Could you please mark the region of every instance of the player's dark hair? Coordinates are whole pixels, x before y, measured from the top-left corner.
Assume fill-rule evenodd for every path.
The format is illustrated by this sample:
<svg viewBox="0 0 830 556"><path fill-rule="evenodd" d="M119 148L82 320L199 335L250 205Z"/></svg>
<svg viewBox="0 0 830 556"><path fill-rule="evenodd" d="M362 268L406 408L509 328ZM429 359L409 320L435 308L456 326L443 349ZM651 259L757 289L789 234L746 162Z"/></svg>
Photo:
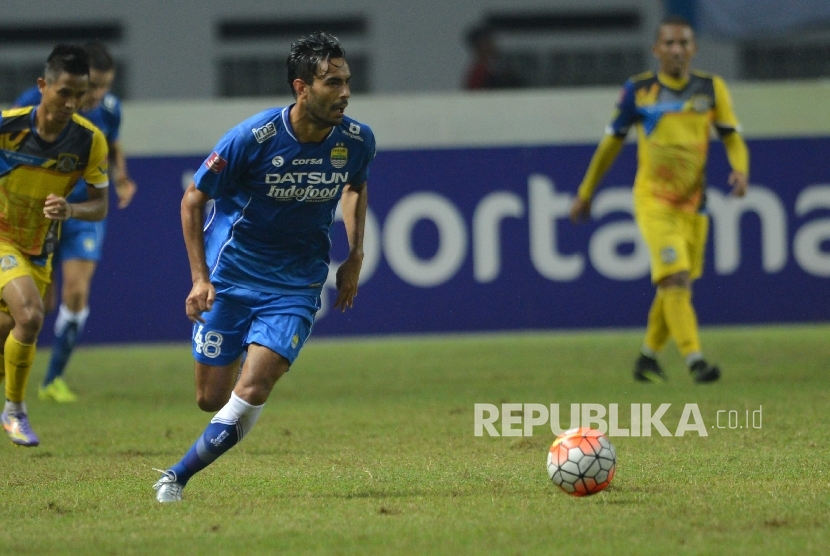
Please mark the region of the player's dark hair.
<svg viewBox="0 0 830 556"><path fill-rule="evenodd" d="M48 82L55 82L61 73L68 73L72 75L89 75L89 57L85 49L79 46L63 44L59 44L52 51L46 61L44 72L44 79Z"/></svg>
<svg viewBox="0 0 830 556"><path fill-rule="evenodd" d="M289 56L286 61L287 71L287 82L293 96L298 96L293 86L294 80L299 78L309 85L313 84L315 77L319 77L320 64L328 61L332 58L345 58L345 51L337 38L328 33L320 31L310 35L302 37L292 44Z"/></svg>
<svg viewBox="0 0 830 556"><path fill-rule="evenodd" d="M694 31L692 24L685 18L679 15L670 15L662 19L656 30L655 34L655 38L659 39L660 34L660 30L663 26L670 25L674 25L686 27Z"/></svg>
<svg viewBox="0 0 830 556"><path fill-rule="evenodd" d="M99 42L90 42L83 45L88 55L90 68L102 72L108 72L115 69L115 62L105 45Z"/></svg>

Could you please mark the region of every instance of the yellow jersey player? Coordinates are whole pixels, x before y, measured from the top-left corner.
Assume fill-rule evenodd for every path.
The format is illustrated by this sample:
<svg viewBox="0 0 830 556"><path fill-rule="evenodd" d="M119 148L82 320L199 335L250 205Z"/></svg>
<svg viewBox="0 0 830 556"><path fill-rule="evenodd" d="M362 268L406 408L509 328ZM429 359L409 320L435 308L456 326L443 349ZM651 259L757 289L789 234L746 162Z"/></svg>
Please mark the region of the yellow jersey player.
<svg viewBox="0 0 830 556"><path fill-rule="evenodd" d="M107 142L101 131L76 113L89 85L89 66L87 54L82 47L58 45L47 59L43 77L37 80L43 100L35 107L10 109L0 112L0 327L5 339L3 346L6 402L2 414L3 427L13 443L23 446L38 446L39 440L29 424L24 396L31 366L35 356L35 344L44 320L43 295L50 281L52 252L59 237L61 223L70 217L90 221L99 221L107 214ZM65 198L82 177L88 185L89 200L70 204Z"/></svg>
<svg viewBox="0 0 830 556"><path fill-rule="evenodd" d="M705 171L712 126L722 139L732 171L728 179L734 196L742 197L747 190L749 157L747 148L739 133L728 90L721 77L690 70L690 64L696 52L693 29L683 18L671 17L660 24L652 51L659 62L659 73L648 72L631 78L622 89L615 116L593 157L570 211L571 218L575 223L588 217L594 190L619 153L630 126L636 127L638 144L638 168L634 185L635 218L650 253L651 278L656 287L656 294L649 313L646 333L640 356L635 365L634 378L640 381L662 381L666 377L655 358L670 337L674 339L696 382L711 382L720 379L720 369L705 362L700 345L697 320L691 300L691 282L701 276L709 222L705 212Z"/></svg>

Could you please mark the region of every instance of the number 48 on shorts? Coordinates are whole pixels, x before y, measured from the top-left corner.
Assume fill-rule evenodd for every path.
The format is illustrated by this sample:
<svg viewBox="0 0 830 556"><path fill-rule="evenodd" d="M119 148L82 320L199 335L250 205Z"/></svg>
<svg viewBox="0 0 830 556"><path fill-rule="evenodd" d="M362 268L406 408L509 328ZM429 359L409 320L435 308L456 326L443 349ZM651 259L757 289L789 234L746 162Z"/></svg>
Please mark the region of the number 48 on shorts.
<svg viewBox="0 0 830 556"><path fill-rule="evenodd" d="M204 325L199 324L193 338L195 352L210 358L215 358L221 354L221 345L223 341L223 335L214 331L204 331Z"/></svg>

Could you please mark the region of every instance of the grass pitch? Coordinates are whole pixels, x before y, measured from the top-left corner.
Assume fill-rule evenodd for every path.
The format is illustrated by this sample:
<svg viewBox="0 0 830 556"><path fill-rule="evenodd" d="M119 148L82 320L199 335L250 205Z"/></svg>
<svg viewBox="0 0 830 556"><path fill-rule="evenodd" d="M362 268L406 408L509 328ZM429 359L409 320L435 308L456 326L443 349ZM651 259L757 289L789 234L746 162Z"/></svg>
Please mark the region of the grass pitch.
<svg viewBox="0 0 830 556"><path fill-rule="evenodd" d="M201 432L210 418L195 407L189 346L101 347L78 350L67 377L83 401L71 406L41 403L35 393L49 354L39 353L28 391L30 418L43 443L33 450L0 445L0 554L156 554L633 554L823 554L830 543L830 339L829 325L704 329L706 354L725 369L721 383L694 386L672 346L661 359L671 382L659 386L632 383L630 369L641 339L641 332L546 333L339 341L312 339L291 372L279 382L256 428L242 443L189 482L183 504L158 505L151 487L158 475L150 469L175 463ZM547 426L535 427L533 437L473 436L475 403L560 403L563 425L568 423L571 403L619 404L621 428L629 426L630 404L672 404L661 421L673 433L685 404L697 403L709 436L611 437L618 454L617 475L608 490L583 500L565 496L548 480L544 460L553 435ZM751 414L762 407L761 428L751 428Z"/></svg>

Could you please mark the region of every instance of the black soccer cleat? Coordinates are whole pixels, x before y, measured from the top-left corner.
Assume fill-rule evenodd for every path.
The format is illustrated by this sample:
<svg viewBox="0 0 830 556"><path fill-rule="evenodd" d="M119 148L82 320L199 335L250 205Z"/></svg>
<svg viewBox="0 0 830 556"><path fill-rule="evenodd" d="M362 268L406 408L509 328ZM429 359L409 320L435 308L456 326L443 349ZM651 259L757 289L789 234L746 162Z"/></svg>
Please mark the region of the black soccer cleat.
<svg viewBox="0 0 830 556"><path fill-rule="evenodd" d="M641 354L635 364L635 368L633 374L635 381L643 382L662 383L666 382L666 377L662 369L656 359Z"/></svg>
<svg viewBox="0 0 830 556"><path fill-rule="evenodd" d="M719 380L721 375L721 372L718 366L710 365L703 360L699 360L690 367L690 371L692 374L694 382L699 383L704 383L713 382Z"/></svg>

